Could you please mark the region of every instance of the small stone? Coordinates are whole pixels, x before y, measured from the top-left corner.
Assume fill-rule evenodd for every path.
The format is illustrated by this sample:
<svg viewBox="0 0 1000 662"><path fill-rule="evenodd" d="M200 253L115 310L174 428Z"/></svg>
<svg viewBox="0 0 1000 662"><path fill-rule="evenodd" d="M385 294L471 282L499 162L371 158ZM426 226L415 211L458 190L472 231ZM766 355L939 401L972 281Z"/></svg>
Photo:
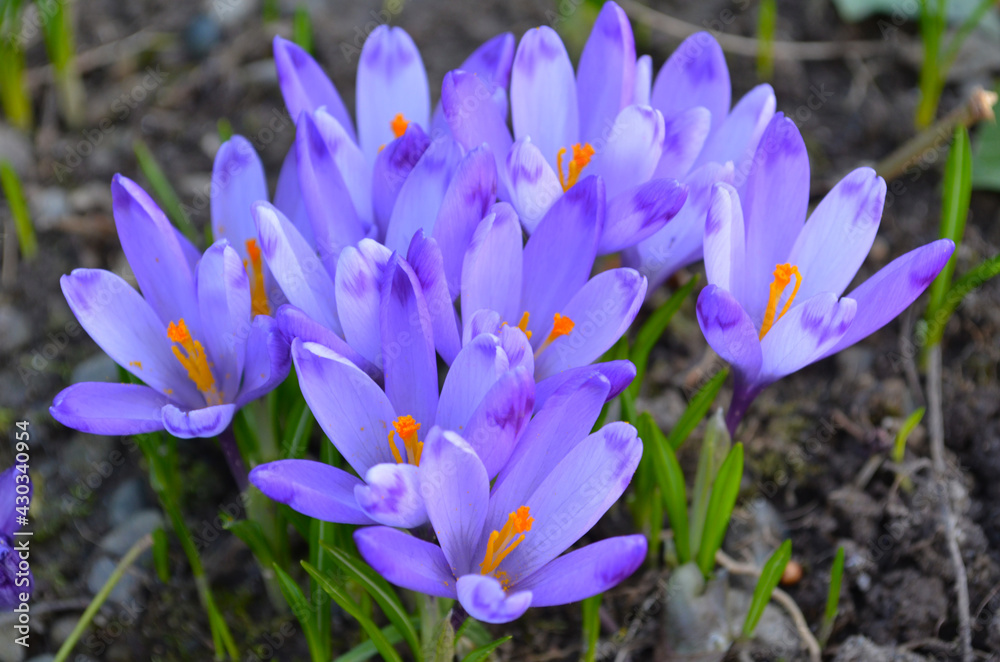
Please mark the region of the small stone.
<svg viewBox="0 0 1000 662"><path fill-rule="evenodd" d="M114 571L116 563L106 556L101 556L93 564L87 577L87 586L89 591L95 595L103 588ZM112 590L108 599L117 603L124 603L138 592L141 585L139 577L133 573L126 571Z"/></svg>
<svg viewBox="0 0 1000 662"><path fill-rule="evenodd" d="M145 489L145 483L141 478L135 477L121 484L112 494L108 503L109 520L112 526L117 526L122 524L151 505L147 497Z"/></svg>
<svg viewBox="0 0 1000 662"><path fill-rule="evenodd" d="M188 24L183 33L184 45L191 56L197 59L201 59L207 56L218 42L221 35L220 25L214 18L206 14L197 14Z"/></svg>
<svg viewBox="0 0 1000 662"><path fill-rule="evenodd" d="M73 212L82 214L97 211L107 211L112 209L112 198L110 188L106 182L94 181L85 184L69 192L69 204Z"/></svg>
<svg viewBox="0 0 1000 662"><path fill-rule="evenodd" d="M150 533L163 526L163 518L159 511L152 509L146 509L135 514L129 519L117 526L102 539L100 543L101 548L111 554L119 556L123 555L139 540L145 535Z"/></svg>
<svg viewBox="0 0 1000 662"><path fill-rule="evenodd" d="M58 619L51 625L50 632L50 637L55 644L61 644L67 640L74 629L79 619L79 615L65 616Z"/></svg>
<svg viewBox="0 0 1000 662"><path fill-rule="evenodd" d="M29 137L20 131L0 122L0 154L3 154L4 159L10 162L15 172L23 178L34 168L34 150Z"/></svg>
<svg viewBox="0 0 1000 662"><path fill-rule="evenodd" d="M45 231L55 229L61 220L70 213L70 204L66 191L60 187L47 187L29 191L29 204L33 223L37 231Z"/></svg>
<svg viewBox="0 0 1000 662"><path fill-rule="evenodd" d="M73 369L70 380L73 384L84 382L119 382L118 365L109 357L102 352L84 360Z"/></svg>
<svg viewBox="0 0 1000 662"><path fill-rule="evenodd" d="M839 648L833 662L926 662L926 658L894 647L880 646L863 636L856 635L847 639Z"/></svg>
<svg viewBox="0 0 1000 662"><path fill-rule="evenodd" d="M112 475L114 468L108 460L114 441L111 437L86 434L76 434L66 446L62 454L60 469L63 475L75 482L82 481L92 490L98 490L103 483Z"/></svg>
<svg viewBox="0 0 1000 662"><path fill-rule="evenodd" d="M31 326L28 317L22 312L10 305L2 305L0 309L0 354L10 354L27 344L31 337Z"/></svg>
<svg viewBox="0 0 1000 662"><path fill-rule="evenodd" d="M0 662L21 662L25 659L28 648L15 643L15 636L4 636L0 638ZM10 625L6 626L10 632L14 632Z"/></svg>

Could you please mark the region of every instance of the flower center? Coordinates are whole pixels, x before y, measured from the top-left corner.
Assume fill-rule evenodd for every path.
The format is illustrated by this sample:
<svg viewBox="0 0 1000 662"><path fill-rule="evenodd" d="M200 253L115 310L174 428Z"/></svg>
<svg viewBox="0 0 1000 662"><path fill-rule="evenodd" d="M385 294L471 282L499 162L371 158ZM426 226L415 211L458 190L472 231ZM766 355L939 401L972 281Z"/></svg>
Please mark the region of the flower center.
<svg viewBox="0 0 1000 662"><path fill-rule="evenodd" d="M506 588L509 579L506 574L496 569L507 555L511 552L524 540L526 532L530 531L534 520L530 515L529 507L523 506L510 513L507 522L501 530L495 530L490 534L484 559L479 566L482 575L494 574Z"/></svg>
<svg viewBox="0 0 1000 662"><path fill-rule="evenodd" d="M408 126L409 122L402 113L398 113L390 123L392 129L396 138L401 137L405 132Z"/></svg>
<svg viewBox="0 0 1000 662"><path fill-rule="evenodd" d="M530 315L528 311L525 311L522 315L519 322L517 326L525 335L529 341L532 336L532 332L527 328L529 323ZM507 325L507 322L503 322L501 326Z"/></svg>
<svg viewBox="0 0 1000 662"><path fill-rule="evenodd" d="M763 339L772 326L787 312L796 296L802 281L802 277L796 265L786 264L775 265L774 279L770 286L769 298L759 335L759 339ZM793 275L795 276L795 283L791 294L785 303L780 313L775 319L778 304L783 293L789 284Z"/></svg>
<svg viewBox="0 0 1000 662"><path fill-rule="evenodd" d="M568 335L573 331L575 324L571 318L555 313L553 320L553 327L546 339L533 355L537 358L552 342L561 337Z"/></svg>
<svg viewBox="0 0 1000 662"><path fill-rule="evenodd" d="M270 311L264 281L263 267L260 250L255 239L248 239L245 243L249 259L244 261L244 266L250 279L252 315L269 315Z"/></svg>
<svg viewBox="0 0 1000 662"><path fill-rule="evenodd" d="M177 323L169 322L167 336L174 344L171 348L176 358L187 371L189 379L194 383L199 391L203 394L208 405L215 405L222 404L222 394L218 392L213 374L202 344L191 337L183 317Z"/></svg>
<svg viewBox="0 0 1000 662"><path fill-rule="evenodd" d="M582 144L578 143L572 146L573 155L567 166L567 171L564 175L563 164L563 158L567 151L567 148L560 148L557 154L557 167L560 183L564 192L569 190L578 180L580 173L589 163L595 152L594 148L588 143Z"/></svg>
<svg viewBox="0 0 1000 662"><path fill-rule="evenodd" d="M391 451L397 464L409 463L415 466L419 465L423 444L418 439L418 432L421 426L409 415L398 417L393 423L394 430L389 432L388 439ZM401 454L394 440L397 435L402 441L406 458Z"/></svg>

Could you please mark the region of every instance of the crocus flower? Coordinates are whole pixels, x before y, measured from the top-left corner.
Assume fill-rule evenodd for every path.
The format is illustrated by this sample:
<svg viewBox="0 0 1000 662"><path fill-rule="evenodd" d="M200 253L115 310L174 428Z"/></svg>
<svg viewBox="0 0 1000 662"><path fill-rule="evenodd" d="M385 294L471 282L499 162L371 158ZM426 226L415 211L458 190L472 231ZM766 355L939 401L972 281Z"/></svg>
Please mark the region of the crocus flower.
<svg viewBox="0 0 1000 662"><path fill-rule="evenodd" d="M590 277L604 227L605 211L603 181L591 175L577 184L551 207L525 245L522 240L522 233L517 214L508 203L497 203L476 229L464 260L461 283L461 308L464 339L469 340L481 331L492 331L504 324L519 326L528 335L535 354L535 378L539 381L594 362L622 336L636 315L646 292L646 279L633 269L617 268Z"/></svg>
<svg viewBox="0 0 1000 662"><path fill-rule="evenodd" d="M467 148L486 143L492 148L501 180L500 195L515 207L526 230L531 234L552 205L586 175L598 175L604 178L608 199L606 235L599 245L600 254L615 252L653 234L678 212L685 187L676 181L655 174L660 159L671 160L680 127L667 126L660 111L635 101L636 60L634 42L627 16L615 2L605 3L584 48L576 75L559 35L546 25L524 33L512 66L510 95L513 138L506 127L505 118L495 104L484 102L495 94L495 87L470 71L456 70L446 75L442 90L442 107L457 140Z"/></svg>
<svg viewBox="0 0 1000 662"><path fill-rule="evenodd" d="M700 294L697 305L698 321L710 346L732 365L735 375L734 395L726 421L733 432L753 399L769 384L805 366L847 348L890 322L917 298L935 278L954 251L953 241L939 239L897 258L845 296L841 296L864 261L877 234L887 185L871 168L859 168L845 177L828 193L805 222L809 191L809 166L805 145L793 122L779 113L769 124L754 157L754 165L741 196L730 184L715 185L705 230L705 264L709 284Z"/></svg>
<svg viewBox="0 0 1000 662"><path fill-rule="evenodd" d="M770 85L761 84L751 90L730 110L731 88L729 73L721 47L709 33L701 32L686 38L663 65L650 89L650 74L636 77L644 83L637 85L637 103L648 103L662 114L667 125L673 128L670 140L674 140L674 148L666 151L657 167L656 176L677 178L689 187L686 204L670 222L651 236L623 253L623 263L638 270L649 278L652 291L677 270L701 259L705 220L713 185L720 181L732 183L740 190L746 179L751 159L762 134L775 111L775 95ZM639 69L648 72L650 68L649 56L642 56Z"/></svg>
<svg viewBox="0 0 1000 662"><path fill-rule="evenodd" d="M258 240L258 235L251 213L253 203L269 198L264 168L252 144L244 136L235 135L220 146L214 160L211 187L211 218L213 238L226 239L243 261L250 279L251 301L254 314L272 315L285 300L262 256ZM275 203L293 216L297 201L298 189L291 191L279 184Z"/></svg>
<svg viewBox="0 0 1000 662"><path fill-rule="evenodd" d="M380 329L385 371L384 390L353 363L320 344L293 340L292 353L304 397L328 437L361 479L350 473L319 462L304 460L283 460L255 467L249 479L271 498L319 520L358 524L374 522L410 528L427 520L420 492L417 468L422 461L425 437L434 425L462 432L475 446L491 477L499 472L513 450L515 442L531 414L534 401L532 354L524 334L515 328L506 328L496 335L482 334L458 353L439 393L436 361L429 315L416 273L395 254L389 259L381 292Z"/></svg>
<svg viewBox="0 0 1000 662"><path fill-rule="evenodd" d="M22 559L14 545L14 534L22 527L18 522L19 515L26 512L30 504L32 485L28 474L20 472L16 464L0 474L0 610L9 610L22 602L19 596L23 593L31 594L33 584L33 577L29 568L26 572L20 569ZM22 494L17 491L17 485L27 486L27 491Z"/></svg>
<svg viewBox="0 0 1000 662"><path fill-rule="evenodd" d="M387 260L372 240L383 242L391 250L406 253L415 234L421 233L435 240L453 300L458 295L461 263L473 231L496 196L496 174L492 155L482 146L464 152L450 136L442 120L436 120L433 141L425 132L428 111L413 106L414 100L427 99L426 78L416 47L402 29L382 27L374 31L364 45L358 72L359 143L336 90L308 54L289 42L276 38L274 53L288 110L298 118L296 142L283 167L273 207L254 216L265 263L284 294L297 310L279 311L282 328L309 326L308 317L319 325L310 327L316 334L325 330L342 339L354 330L342 326L334 294L342 252L355 248L382 268ZM463 65L505 86L513 51L513 37L504 34L482 45ZM441 354L450 363L458 349L457 334L441 333ZM358 365L368 371L381 369L375 352ZM373 115L383 118L385 131L370 122ZM332 346L337 340L313 336L308 338ZM362 106L379 110L374 115L362 113ZM378 141L376 150L367 150L366 141ZM505 95L495 101L506 107ZM368 336L377 344L378 333Z"/></svg>
<svg viewBox="0 0 1000 662"><path fill-rule="evenodd" d="M96 434L125 435L164 429L180 438L215 436L227 427L238 407L270 391L287 376L290 365L287 345L271 317L253 313L252 292L245 264L224 239L209 247L204 256L174 228L153 200L135 182L116 174L112 184L114 215L122 247L142 294L117 275L101 269L78 269L60 279L63 293L82 327L113 360L146 384L84 383L72 385L57 395L50 410L55 419L72 428Z"/></svg>
<svg viewBox="0 0 1000 662"><path fill-rule="evenodd" d="M501 623L516 619L530 607L552 606L578 601L613 587L634 572L646 554L646 537L637 535L609 538L559 556L591 528L626 489L639 461L643 448L634 428L625 423L612 423L590 434L611 385L598 372L564 385L529 423L515 453L490 489L490 476L476 452L457 433L433 429L427 438L419 471L420 488L438 545L389 527L367 527L353 534L362 557L392 584L435 596L458 599L469 615L484 622Z"/></svg>
<svg viewBox="0 0 1000 662"><path fill-rule="evenodd" d="M404 251L417 227L428 233L446 203L463 160L463 149L452 139L440 112L436 112L431 137L429 90L425 70L416 46L402 28L380 26L368 37L360 54L357 76L357 134L335 87L308 53L277 36L274 42L275 59L285 103L297 124L296 145L286 162L278 188L300 189L303 212L308 216L309 229L304 232L325 260L335 260L339 251L365 237L377 238L394 250ZM504 33L480 46L461 66L503 87L507 84L513 50L513 36ZM292 212L276 200L275 204L299 226ZM489 195L495 194L495 182L484 186ZM495 102L506 108L506 97L500 94ZM460 198L470 205L475 192Z"/></svg>

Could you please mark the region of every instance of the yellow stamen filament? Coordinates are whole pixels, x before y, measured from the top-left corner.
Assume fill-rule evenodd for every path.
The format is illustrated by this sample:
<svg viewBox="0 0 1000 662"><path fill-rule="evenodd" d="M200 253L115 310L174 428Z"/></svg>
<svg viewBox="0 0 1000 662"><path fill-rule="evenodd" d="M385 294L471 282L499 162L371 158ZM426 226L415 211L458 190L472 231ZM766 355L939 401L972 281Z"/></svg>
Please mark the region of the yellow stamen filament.
<svg viewBox="0 0 1000 662"><path fill-rule="evenodd" d="M770 286L769 298L759 335L759 340L763 338L772 327L789 309L799 290L802 281L802 277L796 265L786 264L775 265L774 279ZM779 314L775 317L778 304L783 293L791 281L792 275L796 276L793 290Z"/></svg>
<svg viewBox="0 0 1000 662"><path fill-rule="evenodd" d="M389 432L388 437L390 449L397 464L408 463L418 467L422 451L423 443L418 440L418 432L421 426L409 415L398 417L393 423L394 430ZM405 460L396 445L394 440L397 435L402 440L406 456Z"/></svg>
<svg viewBox="0 0 1000 662"><path fill-rule="evenodd" d="M248 239L245 243L249 259L244 261L244 266L250 279L252 315L269 315L270 311L265 287L261 252L255 239Z"/></svg>
<svg viewBox="0 0 1000 662"><path fill-rule="evenodd" d="M530 531L534 520L530 515L529 507L521 506L515 511L510 513L507 522L500 531L494 530L490 535L484 559L480 565L481 574L486 575L493 573L503 582L508 581L506 573L497 572L497 566L524 540L526 532Z"/></svg>
<svg viewBox="0 0 1000 662"><path fill-rule="evenodd" d="M595 152L594 148L588 143L582 144L578 143L572 146L573 155L567 166L567 171L564 176L563 163L563 158L567 151L567 148L560 148L557 154L557 167L560 183L564 192L569 190L578 180L580 173L589 163Z"/></svg>
<svg viewBox="0 0 1000 662"><path fill-rule="evenodd" d="M177 323L171 322L168 326L168 337L174 344L171 348L176 358L187 371L188 376L205 398L207 404L212 405L222 404L222 395L218 392L213 374L203 347L200 342L192 338L186 326L185 320L181 318Z"/></svg>
<svg viewBox="0 0 1000 662"><path fill-rule="evenodd" d="M402 113L398 113L390 123L392 129L396 138L401 137L405 132L408 126L409 122Z"/></svg>
<svg viewBox="0 0 1000 662"><path fill-rule="evenodd" d="M569 335L573 331L575 324L571 318L555 313L553 321L553 328L542 344L534 354L536 358L555 340L563 336Z"/></svg>

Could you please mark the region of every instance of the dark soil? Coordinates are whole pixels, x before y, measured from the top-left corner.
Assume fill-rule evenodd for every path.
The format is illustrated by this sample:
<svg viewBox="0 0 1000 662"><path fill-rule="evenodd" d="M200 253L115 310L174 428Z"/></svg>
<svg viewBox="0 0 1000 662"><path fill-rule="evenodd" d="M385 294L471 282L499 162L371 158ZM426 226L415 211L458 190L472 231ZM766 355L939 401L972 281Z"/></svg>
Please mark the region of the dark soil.
<svg viewBox="0 0 1000 662"><path fill-rule="evenodd" d="M145 485L146 468L131 440L84 436L55 424L46 407L84 361L91 372L110 369L101 352L75 324L59 290L58 277L76 267L126 268L112 222L108 186L115 171L146 184L132 152L133 140L146 141L199 227L208 223L207 191L220 118L229 118L235 132L254 138L273 184L293 135L276 82L269 44L274 32L291 35L290 2L278 22L263 24L257 3L237 0L118 3L100 0L76 5L79 52L119 43L109 56L87 59L85 129L70 130L59 120L53 88L46 80L44 47L35 37L28 53L38 129L24 140L0 132L0 153L14 160L25 181L39 227L40 253L33 262L19 264L0 290L0 427L12 430L14 420L31 420L32 446L35 596L30 656L55 651L91 596L86 579L102 553L97 543L113 528L111 496L138 479ZM780 536L789 536L804 579L787 589L814 628L822 619L832 558L841 544L848 554L839 615L825 658L830 660L853 634L937 660L958 660L954 576L943 533L924 425L912 435L905 464L913 486L903 490L888 462L869 472L872 458L886 457L901 420L926 401L921 382L912 379L921 351L909 340L920 309L913 311L847 352L784 379L759 396L737 436L747 447L746 479L728 549L738 558L766 512L775 512ZM797 121L810 149L814 202L851 168L876 162L913 135L919 44L914 23L899 23L885 36L877 18L853 25L842 23L830 2L779 2L778 39L789 41L895 40L899 47L863 60L850 52L819 62L776 61L773 81L780 109ZM974 644L984 660L1000 651L1000 359L1000 282L993 281L968 297L947 328L944 345L944 416L950 478L958 490L959 541L969 580ZM241 646L273 646L280 660L306 660L308 653L297 623L266 600L259 570L244 545L215 524L219 510L240 501L217 444L199 440L180 444L189 524L202 542L207 572ZM137 570L132 602L106 605L77 649L81 660L210 660L210 637L183 554L173 545L170 586L163 586L148 564ZM555 20L575 57L597 11L587 3L529 1L466 3L424 0L391 17L420 45L433 89L479 42L505 29L516 33ZM936 237L945 144L892 185L882 228L859 282L895 257ZM668 570L643 570L604 597L601 659L669 659L662 635L662 596ZM653 353L641 404L668 430L679 416L691 387L714 367L688 301ZM316 55L352 108L357 48L377 20L380 3L334 2L312 8ZM577 607L537 609L513 626L489 630L515 637L499 651L504 660L575 660L581 653L581 611ZM685 21L746 36L755 34L756 4L739 0L704 0L698 3L657 2L658 8ZM1000 247L1000 196L976 191L957 270L960 274ZM968 66L946 86L941 114L959 104L974 83L988 86L998 71ZM639 51L652 53L657 69L678 41L636 25ZM736 98L759 82L751 58L728 55ZM595 539L633 529L627 509L619 506L594 529ZM334 629L338 653L358 642L357 628L341 614ZM750 644L731 651L728 659L778 659L774 651ZM682 450L684 468L693 474L700 429ZM156 509L147 485L131 497ZM11 314L21 323L20 335L10 333ZM5 445L0 466L13 460Z"/></svg>

